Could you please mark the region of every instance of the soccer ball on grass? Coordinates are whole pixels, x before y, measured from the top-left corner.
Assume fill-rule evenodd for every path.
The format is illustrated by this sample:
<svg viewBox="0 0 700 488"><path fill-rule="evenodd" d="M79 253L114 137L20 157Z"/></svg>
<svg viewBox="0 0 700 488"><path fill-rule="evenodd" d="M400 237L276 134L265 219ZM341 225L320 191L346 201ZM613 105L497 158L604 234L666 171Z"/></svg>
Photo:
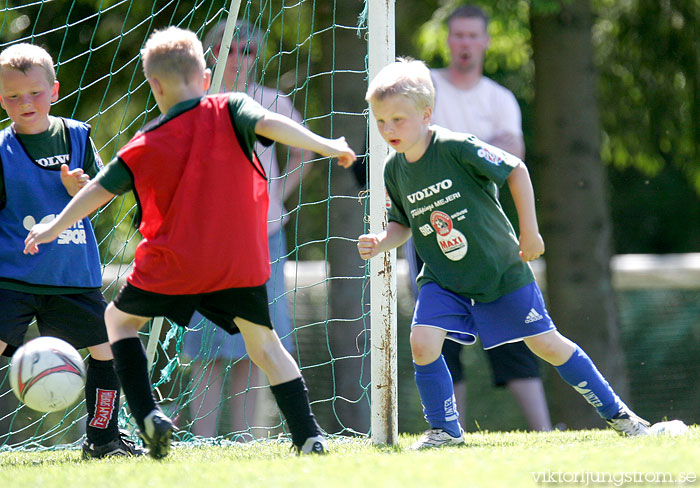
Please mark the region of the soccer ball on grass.
<svg viewBox="0 0 700 488"><path fill-rule="evenodd" d="M679 420L672 420L668 421L664 421L653 424L650 428L650 433L653 435L679 436L686 435L689 433L689 428L683 421Z"/></svg>
<svg viewBox="0 0 700 488"><path fill-rule="evenodd" d="M52 337L39 337L28 342L17 350L11 358L9 377L11 386L18 399L34 410L42 412L52 412L62 410L74 404L83 390L86 372L84 362L77 350L63 340Z"/></svg>

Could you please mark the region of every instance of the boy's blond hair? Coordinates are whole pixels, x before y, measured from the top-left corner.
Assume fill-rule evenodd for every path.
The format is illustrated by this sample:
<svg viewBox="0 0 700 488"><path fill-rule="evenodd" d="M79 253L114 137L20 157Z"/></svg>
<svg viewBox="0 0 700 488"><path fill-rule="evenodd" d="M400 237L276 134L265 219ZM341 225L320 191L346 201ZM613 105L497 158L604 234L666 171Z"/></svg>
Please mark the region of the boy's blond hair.
<svg viewBox="0 0 700 488"><path fill-rule="evenodd" d="M8 69L14 69L26 74L27 71L34 67L39 67L43 69L46 75L48 82L52 87L56 80L56 76L52 57L46 50L38 46L27 43L19 43L8 47L0 53L0 71Z"/></svg>
<svg viewBox="0 0 700 488"><path fill-rule="evenodd" d="M194 32L172 26L165 29L153 31L141 52L143 67L146 78L150 78L154 76L163 76L169 78L182 77L187 85L194 77L200 77L206 68L202 44Z"/></svg>
<svg viewBox="0 0 700 488"><path fill-rule="evenodd" d="M388 96L399 95L405 96L413 101L416 107L421 110L425 108L434 106L435 90L431 79L430 72L424 62L408 58L397 58L397 61L384 67L370 83L365 98L370 103L374 100L382 100Z"/></svg>

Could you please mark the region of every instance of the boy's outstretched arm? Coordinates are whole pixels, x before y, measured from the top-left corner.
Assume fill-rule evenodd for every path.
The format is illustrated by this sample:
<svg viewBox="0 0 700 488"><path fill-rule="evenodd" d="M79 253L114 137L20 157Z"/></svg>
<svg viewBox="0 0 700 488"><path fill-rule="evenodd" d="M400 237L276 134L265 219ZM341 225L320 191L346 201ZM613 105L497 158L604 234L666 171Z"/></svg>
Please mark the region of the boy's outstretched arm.
<svg viewBox="0 0 700 488"><path fill-rule="evenodd" d="M318 135L289 118L273 112L268 112L256 123L255 133L272 140L287 145L309 150L327 157L334 157L338 159L338 164L347 168L356 160L356 155L346 142L344 137L336 139L328 139Z"/></svg>
<svg viewBox="0 0 700 488"><path fill-rule="evenodd" d="M382 252L398 247L408 240L411 235L411 229L394 221L390 221L387 226L386 230L378 234L364 234L358 237L358 251L362 259L368 260Z"/></svg>
<svg viewBox="0 0 700 488"><path fill-rule="evenodd" d="M78 192L58 216L50 222L33 226L25 240L25 245L24 254L36 254L38 251L38 245L55 240L61 232L68 228L72 225L112 199L115 195L108 191L101 185L96 180L92 180Z"/></svg>
<svg viewBox="0 0 700 488"><path fill-rule="evenodd" d="M534 192L527 168L524 163L520 162L518 166L512 170L507 179L510 191L517 211L520 231L519 241L520 253L521 259L526 262L534 260L538 258L544 253L545 249L544 243L539 231L536 214Z"/></svg>

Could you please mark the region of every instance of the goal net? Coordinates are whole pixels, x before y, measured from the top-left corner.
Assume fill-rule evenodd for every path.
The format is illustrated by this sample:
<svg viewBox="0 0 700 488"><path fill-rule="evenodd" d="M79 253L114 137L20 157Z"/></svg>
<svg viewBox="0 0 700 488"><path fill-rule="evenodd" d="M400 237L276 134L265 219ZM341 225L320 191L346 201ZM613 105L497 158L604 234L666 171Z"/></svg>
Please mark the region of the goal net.
<svg viewBox="0 0 700 488"><path fill-rule="evenodd" d="M192 30L204 41L211 30L225 27L229 15L237 22L225 34L231 42L226 60L236 79L221 78L226 90L244 90L269 109L297 118L312 130L328 137L346 137L359 156L364 150L367 121L363 96L366 85L366 28L357 26L363 3L267 0L240 2L222 0L187 2L169 0L89 2L6 1L0 9L0 50L18 41L41 45L53 56L61 90L50 114L89 122L92 136L105 164L147 122L160 114L143 75L139 52L152 30L174 25ZM262 160L274 164L265 152L273 151L279 170L267 166L272 201L284 199L284 205L272 205L269 217L273 272L279 277L269 286L270 311L284 342L300 366L308 384L313 410L326 433L369 435L369 335L363 296L368 281L352 240L364 230L365 203L362 178L314 154L299 154L282 146L260 151ZM247 358L239 336L223 340L206 321L195 320L184 329L157 317L140 332L152 365L151 374L158 402L177 424L177 442L225 442L286 436L286 427L271 397L266 379ZM7 358L0 362L0 449L38 449L79 445L84 432L85 408L84 400L64 412L42 415L17 402L9 387ZM103 294L110 301L131 271L134 250L140 238L136 229L137 209L132 193L113 200L93 216L103 267ZM203 46L216 76L216 38ZM120 411L120 426L135 432L127 404ZM0 128L10 123L3 111ZM27 340L38 334L31 325Z"/></svg>

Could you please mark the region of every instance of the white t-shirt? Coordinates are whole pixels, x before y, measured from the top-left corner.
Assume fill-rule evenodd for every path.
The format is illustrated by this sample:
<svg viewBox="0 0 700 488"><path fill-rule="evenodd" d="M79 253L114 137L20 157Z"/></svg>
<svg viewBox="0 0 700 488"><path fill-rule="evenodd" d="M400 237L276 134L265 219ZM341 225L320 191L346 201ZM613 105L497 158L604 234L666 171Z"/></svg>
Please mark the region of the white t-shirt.
<svg viewBox="0 0 700 488"><path fill-rule="evenodd" d="M435 88L436 95L434 111L432 118L433 123L456 132L472 133L485 142L490 142L495 136L505 133L517 135L522 135L521 114L519 106L515 97L511 91L488 78L482 76L481 80L473 87L467 90L455 87L447 78L447 69L432 69L431 75Z"/></svg>
<svg viewBox="0 0 700 488"><path fill-rule="evenodd" d="M268 236L279 231L288 218L283 203L279 196L283 195L283 191L285 183L285 178L280 176L280 169L277 160L275 143L267 148L260 143L256 143L255 150L268 177L269 185ZM289 97L280 93L275 89L256 84L249 84L247 93L267 110L289 117L298 123L302 123L302 117L294 107Z"/></svg>

